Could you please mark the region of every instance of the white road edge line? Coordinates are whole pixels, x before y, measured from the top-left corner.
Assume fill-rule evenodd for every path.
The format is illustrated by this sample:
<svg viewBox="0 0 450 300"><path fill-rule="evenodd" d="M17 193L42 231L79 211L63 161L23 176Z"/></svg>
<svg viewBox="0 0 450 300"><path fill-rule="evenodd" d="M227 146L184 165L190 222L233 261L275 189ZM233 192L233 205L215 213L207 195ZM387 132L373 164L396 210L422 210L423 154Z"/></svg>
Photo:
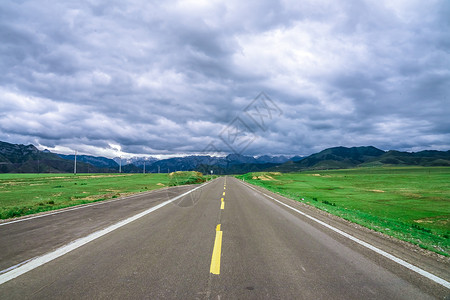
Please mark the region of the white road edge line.
<svg viewBox="0 0 450 300"><path fill-rule="evenodd" d="M138 193L132 195L109 200L92 203L90 204L80 205L70 208L64 208L60 210L55 211L43 214L15 220L2 223L0 223L0 226L6 225L19 222L26 221L33 219L44 217L76 210L85 208L114 202L116 201L125 200L136 197L145 195L156 192L163 191L168 188L161 188L163 189L158 189L150 191Z"/></svg>
<svg viewBox="0 0 450 300"><path fill-rule="evenodd" d="M74 241L51 252L35 258L28 262L23 264L17 264L20 266L15 269L0 275L0 285L32 270L72 251L84 245L109 233L138 219L164 206L185 196L194 191L207 185L213 181L208 181L208 182L191 190L144 211L101 230L95 232L87 236Z"/></svg>
<svg viewBox="0 0 450 300"><path fill-rule="evenodd" d="M385 257L415 272L449 289L450 289L450 282L447 281L407 262L378 248L338 229L305 213L286 204L278 200L273 197L268 195L261 191L260 191L246 183L242 182L246 186L256 191L286 207L324 226L345 237Z"/></svg>

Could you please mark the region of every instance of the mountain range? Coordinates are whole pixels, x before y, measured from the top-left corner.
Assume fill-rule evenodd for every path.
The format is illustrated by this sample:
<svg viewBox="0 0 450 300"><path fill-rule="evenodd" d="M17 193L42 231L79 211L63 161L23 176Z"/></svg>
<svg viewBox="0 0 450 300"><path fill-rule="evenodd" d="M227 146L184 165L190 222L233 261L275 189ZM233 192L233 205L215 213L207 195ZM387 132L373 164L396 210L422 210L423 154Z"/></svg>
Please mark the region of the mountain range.
<svg viewBox="0 0 450 300"><path fill-rule="evenodd" d="M285 156L273 156L265 155L258 157L230 154L226 157L196 156L175 157L161 160L151 157L136 157L128 159L98 157L86 155L77 155L77 173L110 173L119 171L119 163L121 163L121 171L125 173L139 173L144 171L144 162L146 173L166 173L174 171L189 171L193 170L208 174L212 171L216 174L239 174L258 171L266 171L295 172L307 170L338 169L371 166L383 166L388 165L405 166L409 165L428 166L450 166L450 151L443 151L429 150L417 152L384 151L372 146L362 147L337 147L329 148L306 157L296 156L289 158ZM74 171L74 155L66 155L53 153L47 150L41 151L32 145L22 145L0 142L0 173L69 173Z"/></svg>
<svg viewBox="0 0 450 300"><path fill-rule="evenodd" d="M298 161L290 161L280 165L270 168L270 171L289 172L295 172L307 170L341 169L361 167L390 166L450 166L450 151L444 151L428 150L417 152L402 152L393 150L385 151L379 149L371 146L365 147L354 147L350 148L342 147L335 147L326 149L318 153L313 154Z"/></svg>

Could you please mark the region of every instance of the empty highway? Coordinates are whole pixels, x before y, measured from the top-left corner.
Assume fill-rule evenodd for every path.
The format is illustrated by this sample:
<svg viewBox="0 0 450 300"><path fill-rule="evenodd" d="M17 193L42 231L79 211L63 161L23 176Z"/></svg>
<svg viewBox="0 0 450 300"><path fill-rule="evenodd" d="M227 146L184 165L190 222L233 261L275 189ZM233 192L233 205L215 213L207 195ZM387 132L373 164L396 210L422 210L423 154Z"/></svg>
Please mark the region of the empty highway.
<svg viewBox="0 0 450 300"><path fill-rule="evenodd" d="M149 192L126 198L89 205L0 224L0 295L0 299L445 299L449 296L450 260L432 255L426 255L405 244L369 231L301 204L230 177L221 177L200 186L182 186Z"/></svg>

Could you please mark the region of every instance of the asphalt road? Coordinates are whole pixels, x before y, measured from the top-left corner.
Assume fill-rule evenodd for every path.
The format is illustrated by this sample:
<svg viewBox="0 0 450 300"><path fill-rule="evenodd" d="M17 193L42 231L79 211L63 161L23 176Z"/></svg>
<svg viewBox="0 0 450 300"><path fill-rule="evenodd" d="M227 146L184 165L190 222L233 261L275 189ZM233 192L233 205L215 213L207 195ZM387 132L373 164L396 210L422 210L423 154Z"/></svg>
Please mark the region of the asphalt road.
<svg viewBox="0 0 450 300"><path fill-rule="evenodd" d="M443 299L450 294L449 289L395 262L268 197L268 195L288 205L438 276L446 281L450 281L450 265L448 259L438 259L424 255L398 242L388 239L287 199L250 186L234 178L227 177L217 179L169 203L169 200L194 188L190 186L179 187L151 192L136 196L18 222L0 225L0 278L0 299L407 299ZM70 247L87 236L96 236L91 240L40 266L25 268L39 259L20 265L20 263L36 257L50 255L63 247ZM4 280L18 269L27 269L23 274L10 280ZM110 228L108 232L96 235L100 230ZM120 226L114 225L123 220L129 220ZM141 218L129 219L137 215Z"/></svg>

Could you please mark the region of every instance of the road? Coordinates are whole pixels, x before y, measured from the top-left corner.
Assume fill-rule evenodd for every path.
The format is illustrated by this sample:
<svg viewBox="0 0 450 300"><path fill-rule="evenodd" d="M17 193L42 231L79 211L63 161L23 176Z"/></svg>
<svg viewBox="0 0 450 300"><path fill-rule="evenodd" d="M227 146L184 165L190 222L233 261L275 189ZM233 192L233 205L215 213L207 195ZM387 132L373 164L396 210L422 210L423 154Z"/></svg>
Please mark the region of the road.
<svg viewBox="0 0 450 300"><path fill-rule="evenodd" d="M154 191L123 199L93 205L12 223L0 224L0 275L0 299L444 299L450 295L450 290L443 285L411 270L338 232L342 231L357 239L368 243L439 277L444 283L450 281L450 265L448 259L440 259L410 249L402 243L384 237L301 204L247 184L232 177L220 177L200 187L186 186Z"/></svg>

